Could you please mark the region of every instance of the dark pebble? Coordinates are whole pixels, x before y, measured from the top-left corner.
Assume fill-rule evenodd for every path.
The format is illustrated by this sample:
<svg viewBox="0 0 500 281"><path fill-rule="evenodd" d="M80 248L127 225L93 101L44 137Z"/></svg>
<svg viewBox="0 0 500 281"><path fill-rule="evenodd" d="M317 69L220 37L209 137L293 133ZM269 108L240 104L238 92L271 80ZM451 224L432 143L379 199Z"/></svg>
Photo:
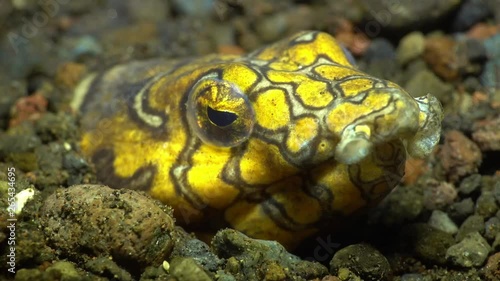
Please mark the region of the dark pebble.
<svg viewBox="0 0 500 281"><path fill-rule="evenodd" d="M457 197L457 193L456 189L453 184L446 182L439 182L434 180L430 180L426 182L427 186L424 189L424 205L427 209L431 210L438 209L442 209L450 205L454 202Z"/></svg>
<svg viewBox="0 0 500 281"><path fill-rule="evenodd" d="M487 51L482 41L475 39L468 39L465 41L466 49L466 53L467 57L470 62L484 62L488 57Z"/></svg>
<svg viewBox="0 0 500 281"><path fill-rule="evenodd" d="M498 234L500 234L500 218L494 217L491 218L485 222L485 227L484 236L487 240L492 241L495 239Z"/></svg>
<svg viewBox="0 0 500 281"><path fill-rule="evenodd" d="M414 219L419 216L422 211L424 206L423 197L423 191L415 186L401 186L401 187L394 189L388 196L374 211L370 213L371 220L378 222L379 221L386 225L392 225L397 224Z"/></svg>
<svg viewBox="0 0 500 281"><path fill-rule="evenodd" d="M464 116L461 114L454 114L450 113L450 114L445 115L444 120L443 118L442 125L443 131L452 130L458 130L466 132L471 132L473 127L473 120L468 116Z"/></svg>
<svg viewBox="0 0 500 281"><path fill-rule="evenodd" d="M89 167L89 166L85 159L73 152L72 153L68 153L64 155L63 161L63 165L64 169L71 171L85 171L90 168Z"/></svg>
<svg viewBox="0 0 500 281"><path fill-rule="evenodd" d="M1 25L7 20L10 13L12 12L13 8L12 1L10 0L0 0L0 7L2 7L2 9L0 9L0 25Z"/></svg>
<svg viewBox="0 0 500 281"><path fill-rule="evenodd" d="M491 249L490 245L487 242L478 232L473 232L465 236L463 240L449 248L446 253L446 258L454 265L463 267L467 268L472 267L478 267L482 265L486 260Z"/></svg>
<svg viewBox="0 0 500 281"><path fill-rule="evenodd" d="M238 280L279 280L312 279L324 276L329 273L327 268L316 262L304 261L294 255L287 252L283 246L274 241L269 241L254 239L250 238L238 231L231 229L224 229L217 232L212 241L212 247L219 257L227 259L226 270L234 274Z"/></svg>
<svg viewBox="0 0 500 281"><path fill-rule="evenodd" d="M453 234L457 233L458 229L457 225L455 224L445 212L438 210L433 210L428 222L429 225L437 229L449 234Z"/></svg>
<svg viewBox="0 0 500 281"><path fill-rule="evenodd" d="M170 258L182 257L186 257L191 258L198 264L208 271L215 272L219 267L223 265L223 260L219 259L214 253L210 251L210 247L205 243L195 238L178 227L174 233L176 241Z"/></svg>
<svg viewBox="0 0 500 281"><path fill-rule="evenodd" d="M488 58L492 60L495 58L500 58L500 48L498 48L498 47L500 43L500 34L497 34L489 38L487 38L484 42L484 46L486 50Z"/></svg>
<svg viewBox="0 0 500 281"><path fill-rule="evenodd" d="M456 241L460 241L465 238L466 235L473 232L484 233L485 226L484 219L482 216L476 215L472 215L465 220L459 228L459 230L456 236Z"/></svg>
<svg viewBox="0 0 500 281"><path fill-rule="evenodd" d="M1 73L0 74L0 94L0 112L0 129L6 129L8 125L9 117L11 109L18 99L22 97L26 94L27 90L27 86L25 80L12 80Z"/></svg>
<svg viewBox="0 0 500 281"><path fill-rule="evenodd" d="M114 189L101 185L76 185L66 189L57 191L46 199L40 213L40 224L47 238L48 243L57 249L64 256L70 260L78 262L85 262L101 257L111 258L120 266L125 266L129 272L139 273L145 266L152 265L159 266L166 259L173 247L173 240L171 235L174 225L174 220L170 209L140 192L126 189Z"/></svg>
<svg viewBox="0 0 500 281"><path fill-rule="evenodd" d="M452 235L436 229L426 224L420 223L416 223L403 228L398 238L400 245L413 252L419 257L427 261L435 263L444 264L446 260L445 259L446 249L455 243Z"/></svg>
<svg viewBox="0 0 500 281"><path fill-rule="evenodd" d="M170 275L174 277L178 281L190 281L194 280L201 281L209 281L213 280L194 259L186 257L175 257L170 263Z"/></svg>
<svg viewBox="0 0 500 281"><path fill-rule="evenodd" d="M460 184L458 190L461 194L468 195L476 191L480 188L481 184L481 175L479 174L473 174L463 179Z"/></svg>
<svg viewBox="0 0 500 281"><path fill-rule="evenodd" d="M498 4L498 0L485 0L485 2L488 7L492 12L494 17L494 21L497 25L498 24L500 23L500 7Z"/></svg>
<svg viewBox="0 0 500 281"><path fill-rule="evenodd" d="M492 192L488 191L483 191L476 201L476 208L475 213L484 217L488 218L494 216L498 209L498 207L496 203L496 199L494 197Z"/></svg>
<svg viewBox="0 0 500 281"><path fill-rule="evenodd" d="M372 41L364 56L362 58L359 63L359 67L364 71L371 74L384 79L394 79L397 74L400 73L399 69L395 60L396 54L394 46L387 40L383 38L377 38Z"/></svg>
<svg viewBox="0 0 500 281"><path fill-rule="evenodd" d="M35 149L35 153L39 169L37 172L38 175L36 184L39 186L46 187L51 186L56 187L61 185L65 183L67 179L67 172L62 170L63 154L67 151L61 143L52 142L49 144L40 146Z"/></svg>
<svg viewBox="0 0 500 281"><path fill-rule="evenodd" d="M477 78L473 76L469 76L465 78L463 82L463 85L468 93L472 93L481 89L482 89L482 87L481 83L478 78Z"/></svg>
<svg viewBox="0 0 500 281"><path fill-rule="evenodd" d="M119 266L114 260L107 257L97 257L99 258L89 260L85 264L85 268L89 271L101 276L104 272L112 276L117 280L124 281L130 281L134 280L134 279L129 272Z"/></svg>
<svg viewBox="0 0 500 281"><path fill-rule="evenodd" d="M498 204L500 205L500 182L497 182L494 186L493 191L493 195L495 198Z"/></svg>
<svg viewBox="0 0 500 281"><path fill-rule="evenodd" d="M427 276L417 273L409 273L407 274L403 274L401 277L401 281L430 281L432 280L431 277Z"/></svg>
<svg viewBox="0 0 500 281"><path fill-rule="evenodd" d="M80 155L72 151L71 151L63 155L62 165L64 169L68 171L67 185L72 186L70 185L80 184L84 183L84 178L85 174L91 170L89 165L85 159Z"/></svg>
<svg viewBox="0 0 500 281"><path fill-rule="evenodd" d="M498 252L500 252L500 233L498 233L495 238L495 239L492 244L493 251Z"/></svg>
<svg viewBox="0 0 500 281"><path fill-rule="evenodd" d="M416 31L407 34L400 40L397 49L397 56L396 58L399 65L404 66L410 62L422 56L425 46L425 38L423 32Z"/></svg>
<svg viewBox="0 0 500 281"><path fill-rule="evenodd" d="M472 199L471 198L467 198L463 200L458 202L453 203L449 208L448 213L453 220L457 222L461 222L463 221L470 215L474 212L474 203Z"/></svg>
<svg viewBox="0 0 500 281"><path fill-rule="evenodd" d="M8 75L13 78L23 78L28 76L35 71L38 73L42 72L47 74L52 72L49 68L57 64L58 59L55 56L51 51L55 50L54 44L52 39L44 33L38 31L36 35L28 39L23 35L22 28L25 25L19 25L18 30L10 30L8 38L6 35L2 41L0 38L0 68L6 70Z"/></svg>
<svg viewBox="0 0 500 281"><path fill-rule="evenodd" d="M496 35L491 37L485 40L484 43L485 48L486 48L489 59L484 66L484 69L482 73L480 78L484 86L489 87L494 87L499 88L499 82L497 78L498 70L498 66L500 63L500 48L497 47L500 46L500 34Z"/></svg>
<svg viewBox="0 0 500 281"><path fill-rule="evenodd" d="M452 27L453 32L461 32L465 31L475 24L479 22L487 17L491 14L491 11L486 4L484 0L465 0L460 7L453 20Z"/></svg>
<svg viewBox="0 0 500 281"><path fill-rule="evenodd" d="M35 148L40 147L41 143L42 143L40 139L36 134L31 123L26 122L22 124L10 130L9 129L10 134L4 134L0 140L0 158L5 160L6 162L10 162L17 168L25 172L37 170L38 166L37 157L35 153Z"/></svg>
<svg viewBox="0 0 500 281"><path fill-rule="evenodd" d="M330 273L334 275L338 275L341 268L347 268L358 276L365 280L373 281L378 280L390 280L391 276L391 268L388 261L378 250L367 244L354 244L346 247L336 252L330 263Z"/></svg>
<svg viewBox="0 0 500 281"><path fill-rule="evenodd" d="M426 94L427 93L432 93L444 104L450 104L453 98L454 87L450 84L443 81L430 70L425 69L416 73L407 82L404 87L414 97L418 97Z"/></svg>
<svg viewBox="0 0 500 281"><path fill-rule="evenodd" d="M375 60L394 60L396 57L396 53L395 48L389 40L382 38L377 38L372 41L365 54L363 58L365 60L369 63Z"/></svg>
<svg viewBox="0 0 500 281"><path fill-rule="evenodd" d="M434 23L445 16L450 12L458 7L459 1L450 0L436 1L427 0L425 1L420 1L402 0L398 1L372 0L359 2L365 6L366 15L365 16L367 21L371 25L366 25L365 29L371 31L370 36L375 36L376 28L386 28L390 30L404 30L410 29L414 30L423 25L428 25ZM372 23L373 18L377 23Z"/></svg>

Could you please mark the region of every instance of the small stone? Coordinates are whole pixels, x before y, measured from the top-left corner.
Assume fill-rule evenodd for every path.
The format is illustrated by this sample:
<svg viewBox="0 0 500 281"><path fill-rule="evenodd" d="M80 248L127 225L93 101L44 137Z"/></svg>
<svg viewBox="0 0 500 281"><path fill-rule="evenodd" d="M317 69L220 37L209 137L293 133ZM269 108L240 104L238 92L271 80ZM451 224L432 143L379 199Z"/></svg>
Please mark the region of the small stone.
<svg viewBox="0 0 500 281"><path fill-rule="evenodd" d="M73 278L76 279L80 276L73 263L66 261L59 261L57 262L56 262L47 269L46 271L50 272L51 271L58 271L61 275L61 280L65 280Z"/></svg>
<svg viewBox="0 0 500 281"><path fill-rule="evenodd" d="M498 209L498 207L496 203L496 199L494 197L492 192L488 191L483 191L476 201L476 205L475 210L476 214L480 215L487 218L494 216Z"/></svg>
<svg viewBox="0 0 500 281"><path fill-rule="evenodd" d="M80 37L63 37L61 40L61 46L58 50L60 56L66 59L71 60L76 60L83 56L96 56L102 53L102 47L99 41L94 37L89 35L85 35Z"/></svg>
<svg viewBox="0 0 500 281"><path fill-rule="evenodd" d="M126 6L127 4L128 13L133 20L139 21L143 21L162 22L166 20L170 12L169 10L168 1L158 0L143 0L139 1L133 0L128 0Z"/></svg>
<svg viewBox="0 0 500 281"><path fill-rule="evenodd" d="M498 28L495 24L491 23L490 23L481 22L474 25L466 32L466 36L469 38L484 40L489 38L493 36L498 32ZM497 0L492 0L495 1Z"/></svg>
<svg viewBox="0 0 500 281"><path fill-rule="evenodd" d="M484 268L484 275L486 279L486 281L498 281L500 276L500 252L497 252L488 258L488 260Z"/></svg>
<svg viewBox="0 0 500 281"><path fill-rule="evenodd" d="M419 57L424 53L425 43L425 38L422 32L416 31L410 33L406 35L401 39L397 48L397 61L400 65L404 66L409 62Z"/></svg>
<svg viewBox="0 0 500 281"><path fill-rule="evenodd" d="M26 78L32 73L51 75L52 71L54 70L50 68L58 64L59 59L55 56L54 49L58 49L54 45L54 41L46 32L36 32L36 36L24 37L25 32L21 31L26 27L31 25L18 24L16 29L11 29L7 36L0 37L0 68L10 77L16 79ZM36 30L40 30L34 26L32 27ZM30 34L35 31L29 31Z"/></svg>
<svg viewBox="0 0 500 281"><path fill-rule="evenodd" d="M360 1L360 5L364 5L365 17L365 21L368 22L366 29L372 33L371 36L376 36L375 32L381 28L385 28L388 30L403 30L416 29L420 28L424 25L430 25L435 24L446 16L460 5L460 1L451 0L433 1L422 1L400 0L396 2L381 0L374 0L370 1Z"/></svg>
<svg viewBox="0 0 500 281"><path fill-rule="evenodd" d="M286 13L282 12L262 17L258 22L257 20L255 28L257 35L261 38L263 42L271 42L276 40L280 38L288 28L288 23Z"/></svg>
<svg viewBox="0 0 500 281"><path fill-rule="evenodd" d="M346 247L336 252L330 263L330 273L336 275L339 273L339 269L343 268L347 268L358 276L362 278L362 280L390 280L391 274L391 268L386 258L376 249L369 245L363 244L354 244Z"/></svg>
<svg viewBox="0 0 500 281"><path fill-rule="evenodd" d="M432 281L430 277L422 275L423 274L415 273L409 273L407 274L403 274L401 277L401 281Z"/></svg>
<svg viewBox="0 0 500 281"><path fill-rule="evenodd" d="M358 56L363 56L371 44L371 40L366 34L362 32L358 32L354 24L350 20L342 19L338 25L334 33L335 38L339 42L349 50L353 55Z"/></svg>
<svg viewBox="0 0 500 281"><path fill-rule="evenodd" d="M18 99L11 111L12 112L12 116L9 123L9 127L14 127L25 121L34 121L40 119L44 115L47 110L48 102L42 92L37 92L32 95L24 97Z"/></svg>
<svg viewBox="0 0 500 281"><path fill-rule="evenodd" d="M142 193L133 190L123 189L114 189L101 185L76 185L65 189L59 190L47 197L40 211L40 224L47 238L48 242L71 261L83 262L99 257L111 258L122 266L133 260L138 269L150 265L159 266L171 252L173 244L172 233L174 226L174 220L170 209ZM84 254L80 249L85 249Z"/></svg>
<svg viewBox="0 0 500 281"><path fill-rule="evenodd" d="M34 268L36 269L33 269L22 268L17 271L15 276L15 280L42 280L43 273L40 269ZM57 278L60 278L60 274L58 274Z"/></svg>
<svg viewBox="0 0 500 281"><path fill-rule="evenodd" d="M474 232L483 233L485 228L484 219L482 216L476 215L472 215L465 220L460 227L458 232L456 236L456 241L460 241L465 238L467 234Z"/></svg>
<svg viewBox="0 0 500 281"><path fill-rule="evenodd" d="M414 252L419 257L425 260L433 263L444 264L446 261L445 257L446 251L454 242L452 235L444 232L422 223L415 223L404 227L401 232L398 239L404 248L408 248L408 250Z"/></svg>
<svg viewBox="0 0 500 281"><path fill-rule="evenodd" d="M428 210L440 209L450 205L454 202L457 196L457 192L453 184L446 182L440 182L433 180L429 180L425 183L428 185L424 188L424 205Z"/></svg>
<svg viewBox="0 0 500 281"><path fill-rule="evenodd" d="M484 86L490 90L491 91L493 91L500 88L500 82L497 78L497 73L499 72L500 58L490 58L484 65L484 69L482 73L481 72L480 80Z"/></svg>
<svg viewBox="0 0 500 281"><path fill-rule="evenodd" d="M217 232L212 241L212 247L217 255L221 258L229 259L225 269L234 273L237 280L263 280L270 270L277 274L272 276L281 276L281 272L285 272L287 280L302 279L312 279L327 275L328 271L323 265L316 262L304 261L294 255L287 252L283 246L276 242L272 241L253 239L248 237L242 233L232 229L224 229Z"/></svg>
<svg viewBox="0 0 500 281"><path fill-rule="evenodd" d="M461 194L468 195L476 191L480 188L481 184L481 175L479 174L473 174L463 179L460 184L458 189Z"/></svg>
<svg viewBox="0 0 500 281"><path fill-rule="evenodd" d="M237 279L232 275L223 270L218 270L216 273L217 281L237 281Z"/></svg>
<svg viewBox="0 0 500 281"><path fill-rule="evenodd" d="M475 24L489 16L491 12L484 0L465 0L461 5L457 13L455 14L452 25L452 30L455 32L461 32L465 31Z"/></svg>
<svg viewBox="0 0 500 281"><path fill-rule="evenodd" d="M500 42L500 34L497 33L497 34L489 38L484 41L484 47L486 48L487 54L487 55L490 59L495 58L500 58L500 51L498 47L498 45Z"/></svg>
<svg viewBox="0 0 500 281"><path fill-rule="evenodd" d="M336 276L330 275L326 275L328 276L324 276L321 280L322 281L341 281L341 279L340 279ZM319 279L317 280L319 281Z"/></svg>
<svg viewBox="0 0 500 281"><path fill-rule="evenodd" d="M466 199L453 203L449 208L448 213L453 220L455 221L462 222L474 212L474 203L472 199L470 198L466 198Z"/></svg>
<svg viewBox="0 0 500 281"><path fill-rule="evenodd" d="M64 87L68 89L74 89L77 85L83 78L87 72L87 68L84 64L73 62L67 62L62 64L58 67L57 72L55 78L57 85Z"/></svg>
<svg viewBox="0 0 500 281"><path fill-rule="evenodd" d="M120 267L115 260L105 256L99 257L88 260L84 265L85 269L88 271L98 275L102 275L104 273L109 274L109 276L119 276L119 281L132 281L134 280L130 272L124 269L126 267ZM128 270L132 270L137 269L134 267L127 267Z"/></svg>
<svg viewBox="0 0 500 281"><path fill-rule="evenodd" d="M236 40L235 42L236 35L235 28L231 25L227 25L219 24L214 26L213 38L215 43L220 47L221 46L231 46L236 49L237 47L238 51L238 52L234 54L240 54L244 53L240 46L236 46ZM229 51L228 54L230 54Z"/></svg>
<svg viewBox="0 0 500 281"><path fill-rule="evenodd" d="M413 97L417 97L422 96L428 93L432 93L434 95L445 105L451 103L453 99L454 87L449 84L444 82L432 72L427 69L423 69L415 73L405 85L404 87Z"/></svg>
<svg viewBox="0 0 500 281"><path fill-rule="evenodd" d="M396 52L394 47L392 43L388 40L383 38L377 38L372 41L365 54L363 59L369 63L379 60L386 61L393 61L396 56Z"/></svg>
<svg viewBox="0 0 500 281"><path fill-rule="evenodd" d="M458 232L458 228L456 224L451 220L447 213L444 212L439 210L434 210L431 215L428 222L429 225L437 229L449 234L454 234Z"/></svg>
<svg viewBox="0 0 500 281"><path fill-rule="evenodd" d="M500 116L498 116L490 120L486 120L482 121L476 123L473 127L472 139L476 142L482 151L500 151Z"/></svg>
<svg viewBox="0 0 500 281"><path fill-rule="evenodd" d="M44 143L49 143L53 141L70 140L70 141L78 138L78 127L74 115L67 113L60 113L57 115L53 113L49 112L41 117L34 125L37 134Z"/></svg>
<svg viewBox="0 0 500 281"><path fill-rule="evenodd" d="M348 268L340 268L337 275L340 280L359 281L363 281L363 280Z"/></svg>
<svg viewBox="0 0 500 281"><path fill-rule="evenodd" d="M293 5L288 9L284 9L288 11L286 15L287 17L287 25L288 27L287 34L295 33L300 31L316 29L315 23L317 22L318 14L312 5L302 4L297 5ZM277 1L283 5L287 5L287 2ZM302 20L296 20L300 18Z"/></svg>
<svg viewBox="0 0 500 281"><path fill-rule="evenodd" d="M13 9L12 2L11 0L0 0L0 8L1 6L0 13L0 25L4 25L2 24L7 20L9 15Z"/></svg>
<svg viewBox="0 0 500 281"><path fill-rule="evenodd" d="M424 59L430 67L438 76L447 81L453 81L459 78L458 59L457 55L454 51L457 43L450 37L442 36L433 36L427 38L425 42L425 50L423 56Z"/></svg>
<svg viewBox="0 0 500 281"><path fill-rule="evenodd" d="M494 243L493 241L492 247L495 252L499 252L500 250L500 233L498 233L495 238Z"/></svg>
<svg viewBox="0 0 500 281"><path fill-rule="evenodd" d="M402 223L414 219L420 215L423 209L423 197L422 190L413 186L401 186L393 190L382 203L375 208L373 212L370 212L371 220L379 221L386 225L393 225Z"/></svg>
<svg viewBox="0 0 500 281"><path fill-rule="evenodd" d="M8 124L11 108L15 103L19 99L24 96L27 91L27 85L25 81L20 81L11 79L5 75L0 74L0 93L2 93L0 96L0 129L6 129Z"/></svg>
<svg viewBox="0 0 500 281"><path fill-rule="evenodd" d="M226 8L220 5L215 5L215 0L197 0L189 1L177 0L173 0L169 2L171 2L174 8L178 13L194 17L207 17L214 13L218 14L222 14L224 12L220 9L224 9Z"/></svg>
<svg viewBox="0 0 500 281"><path fill-rule="evenodd" d="M174 277L179 281L190 281L194 280L201 281L212 281L213 279L204 271L202 267L195 262L192 258L182 258L174 258L170 263L170 274Z"/></svg>
<svg viewBox="0 0 500 281"><path fill-rule="evenodd" d="M498 182L494 185L493 194L493 195L497 201L497 202L500 206L500 181Z"/></svg>
<svg viewBox="0 0 500 281"><path fill-rule="evenodd" d="M365 71L377 77L385 79L393 79L400 73L400 69L395 61L396 53L395 48L389 40L382 38L375 38L371 43L360 61L358 61L358 66Z"/></svg>
<svg viewBox="0 0 500 281"><path fill-rule="evenodd" d="M484 237L488 240L493 241L500 232L500 218L494 217L492 217L485 222L485 226Z"/></svg>
<svg viewBox="0 0 500 281"><path fill-rule="evenodd" d="M470 233L461 241L459 243L449 247L446 253L446 258L454 265L464 267L464 268L477 267L481 266L487 258L491 248L485 239L477 232Z"/></svg>
<svg viewBox="0 0 500 281"><path fill-rule="evenodd" d="M463 85L465 89L468 93L473 93L481 90L482 88L482 87L481 83L477 77L471 76L467 76L463 81Z"/></svg>
<svg viewBox="0 0 500 281"><path fill-rule="evenodd" d="M4 159L4 161L12 163L17 168L23 171L33 171L38 169L38 161L35 151L35 147L40 147L42 143L35 131L32 123L25 123L10 129L8 134L3 135L0 139L0 158Z"/></svg>
<svg viewBox="0 0 500 281"><path fill-rule="evenodd" d="M195 238L181 229L177 229L174 233L174 237L176 241L172 252L170 256L171 258L178 257L185 257L192 258L193 260L207 271L214 272L223 264L223 260L219 258L211 251L209 246L202 241Z"/></svg>
<svg viewBox="0 0 500 281"><path fill-rule="evenodd" d="M484 41L484 45L487 51L487 54L489 59L484 66L484 69L481 75L481 80L484 86L491 88L495 88L497 89L500 87L497 75L498 75L498 67L500 60L500 48L497 47L500 45L500 35L497 30L497 34L489 38Z"/></svg>
<svg viewBox="0 0 500 281"><path fill-rule="evenodd" d="M466 56L469 62L478 62L483 63L487 60L488 56L487 51L482 41L475 39L467 39L465 42L465 46Z"/></svg>
<svg viewBox="0 0 500 281"><path fill-rule="evenodd" d="M132 56L140 56L140 54L130 54L132 46L143 46L147 44L153 46L159 42L159 30L160 26L152 22L137 22L136 24L132 24L121 27L121 26L113 29L104 31L101 36L101 39L99 43L99 47L96 51L102 49L107 56L115 55L131 57ZM169 41L168 43L173 43Z"/></svg>
<svg viewBox="0 0 500 281"><path fill-rule="evenodd" d="M461 131L451 130L445 133L444 144L440 148L438 155L441 161L441 164L446 172L449 179L453 182L455 182L462 177L477 172L482 160L482 155L479 147L462 133Z"/></svg>

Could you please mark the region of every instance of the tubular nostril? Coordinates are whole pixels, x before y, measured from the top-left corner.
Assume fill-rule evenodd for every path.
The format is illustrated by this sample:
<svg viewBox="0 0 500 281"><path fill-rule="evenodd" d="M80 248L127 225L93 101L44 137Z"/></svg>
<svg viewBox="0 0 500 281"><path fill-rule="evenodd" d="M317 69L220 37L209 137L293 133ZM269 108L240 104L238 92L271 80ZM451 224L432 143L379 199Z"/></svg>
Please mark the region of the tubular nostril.
<svg viewBox="0 0 500 281"><path fill-rule="evenodd" d="M351 126L347 128L343 133L341 139L336 148L335 155L336 160L342 163L347 164L352 164L357 163L362 160L371 153L372 147L373 145L369 138L370 138L371 132L369 127L364 125L359 125L357 126Z"/></svg>

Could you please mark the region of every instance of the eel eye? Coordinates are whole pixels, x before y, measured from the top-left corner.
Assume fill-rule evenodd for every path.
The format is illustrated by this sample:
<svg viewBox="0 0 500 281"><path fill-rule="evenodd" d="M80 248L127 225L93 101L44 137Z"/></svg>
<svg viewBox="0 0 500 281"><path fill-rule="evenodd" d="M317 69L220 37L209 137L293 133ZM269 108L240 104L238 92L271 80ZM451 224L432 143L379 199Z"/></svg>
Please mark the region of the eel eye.
<svg viewBox="0 0 500 281"><path fill-rule="evenodd" d="M188 123L193 132L204 142L212 145L226 147L232 147L240 144L248 139L252 132L255 121L255 115L254 110L248 98L235 84L215 78L208 77L201 80L193 86L189 94L186 106Z"/></svg>
<svg viewBox="0 0 500 281"><path fill-rule="evenodd" d="M215 125L221 127L223 127L231 125L238 117L238 115L232 112L220 111L216 110L209 106L207 108L207 114L210 121Z"/></svg>

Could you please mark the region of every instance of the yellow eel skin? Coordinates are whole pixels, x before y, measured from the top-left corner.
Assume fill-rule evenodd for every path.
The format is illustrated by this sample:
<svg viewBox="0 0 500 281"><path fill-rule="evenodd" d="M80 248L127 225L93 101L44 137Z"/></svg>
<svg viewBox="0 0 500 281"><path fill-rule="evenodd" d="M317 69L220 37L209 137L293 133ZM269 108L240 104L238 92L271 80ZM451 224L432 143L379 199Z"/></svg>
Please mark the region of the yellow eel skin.
<svg viewBox="0 0 500 281"><path fill-rule="evenodd" d="M231 227L255 238L276 240L290 248L323 227L332 226L359 210L376 204L398 184L403 176L406 156L424 157L430 154L439 139L443 114L440 103L431 95L413 98L395 83L373 77L356 69L349 61L344 51L332 36L323 32L305 31L243 56L217 55L177 60L158 59L121 64L101 73L94 73L82 81L76 89L72 106L81 112L83 133L81 149L95 165L99 181L115 188L128 188L147 191L155 198L173 207L179 223L210 228Z"/></svg>

